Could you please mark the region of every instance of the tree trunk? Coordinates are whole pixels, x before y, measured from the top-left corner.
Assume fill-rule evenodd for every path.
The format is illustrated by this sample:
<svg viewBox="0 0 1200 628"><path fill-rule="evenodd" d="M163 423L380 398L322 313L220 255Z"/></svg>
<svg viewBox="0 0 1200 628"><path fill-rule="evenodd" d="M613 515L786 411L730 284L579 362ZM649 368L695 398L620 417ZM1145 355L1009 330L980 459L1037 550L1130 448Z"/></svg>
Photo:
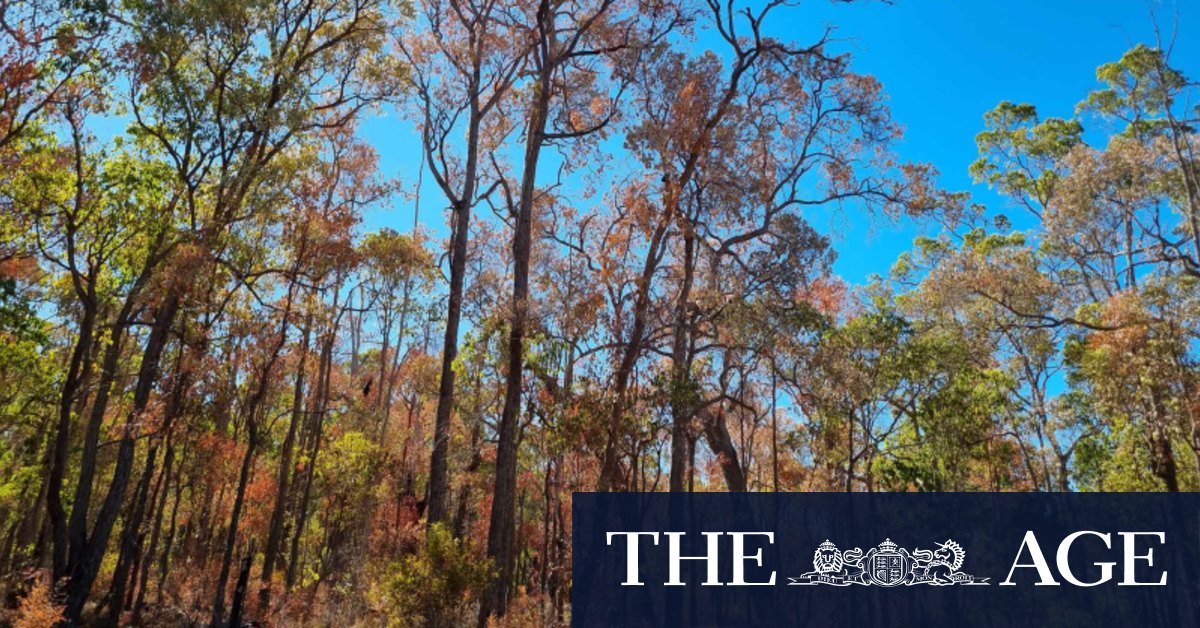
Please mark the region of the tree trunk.
<svg viewBox="0 0 1200 628"><path fill-rule="evenodd" d="M108 625L118 626L123 609L126 588L138 549L138 539L152 480L154 476L156 449L152 448L147 454L146 462L124 521L119 539L119 553L110 588Z"/></svg>
<svg viewBox="0 0 1200 628"><path fill-rule="evenodd" d="M691 361L688 349L691 336L689 320L690 294L694 276L695 254L695 235L690 229L684 233L684 254L681 283L675 309L672 349L671 380L669 395L671 408L672 424L669 492L684 492L688 459L687 444L688 434L696 396L691 384Z"/></svg>
<svg viewBox="0 0 1200 628"><path fill-rule="evenodd" d="M524 349L529 303L529 273L532 242L534 194L538 163L543 142L551 92L551 59L542 55L542 65L539 69L538 83L529 120L520 194L516 211L512 248L514 268L504 405L498 428L498 440L494 490L488 536L488 555L498 567L498 577L488 588L481 602L479 624L483 627L492 613L502 617L508 604L508 583L512 577L512 564L519 430L524 364ZM546 53L555 47L552 17L546 0L542 0L538 12L539 28Z"/></svg>
<svg viewBox="0 0 1200 628"><path fill-rule="evenodd" d="M729 492L747 492L747 485L745 475L739 461L739 457L724 422L723 413L706 413L704 419L706 439L711 449L718 459L718 463L722 471Z"/></svg>
<svg viewBox="0 0 1200 628"><path fill-rule="evenodd" d="M235 589L229 624L230 628L240 628L243 623L242 619L245 596L247 589L251 566L255 551L255 544L253 539L252 539L243 559Z"/></svg>
<svg viewBox="0 0 1200 628"><path fill-rule="evenodd" d="M449 502L449 445L454 398L455 374L453 367L458 351L458 337L463 297L472 206L475 200L475 185L480 139L481 116L478 101L478 83L476 82L469 114L467 151L462 194L454 205L454 219L450 256L450 281L441 370L430 467L427 525L447 521L450 515Z"/></svg>
<svg viewBox="0 0 1200 628"><path fill-rule="evenodd" d="M1161 391L1156 385L1151 384L1149 392L1153 414L1154 425L1150 426L1150 438L1153 472L1163 482L1167 492L1179 492L1178 468L1171 441L1168 412L1165 405Z"/></svg>
<svg viewBox="0 0 1200 628"><path fill-rule="evenodd" d="M90 539L83 528L75 532L85 539L76 562L71 566L70 579L67 589L67 602L64 617L68 625L78 625L82 610L98 572L119 510L122 504L133 464L136 424L141 418L149 402L151 392L158 377L160 359L167 342L168 334L179 308L181 297L173 289L156 311L154 323L143 354L131 409L127 416L119 446L115 468L108 492L101 506ZM81 527L86 528L86 519L82 520ZM77 491L76 499L78 504L80 495ZM73 511L72 522L76 518Z"/></svg>
<svg viewBox="0 0 1200 628"><path fill-rule="evenodd" d="M184 486L181 480L176 486L168 530L165 543L159 559L159 570L156 589L156 602L161 603L164 586L169 573L170 559L177 530L178 512Z"/></svg>
<svg viewBox="0 0 1200 628"><path fill-rule="evenodd" d="M67 574L68 562L68 531L66 515L61 496L66 471L68 451L70 447L70 432L72 412L86 362L90 361L96 314L95 306L85 303L85 309L80 323L77 341L73 350L70 365L62 386L59 404L57 424L53 444L47 491L47 512L51 530L52 556L52 578L55 583Z"/></svg>
<svg viewBox="0 0 1200 628"><path fill-rule="evenodd" d="M637 283L637 293L634 307L632 328L614 378L613 399L597 490L603 493L612 490L618 485L619 466L617 446L620 435L620 427L626 411L626 394L634 366L641 353L641 345L644 339L647 313L650 305L653 276L661 260L662 248L666 238L670 220L668 213L664 212L651 238L641 274Z"/></svg>
<svg viewBox="0 0 1200 628"><path fill-rule="evenodd" d="M127 584L131 579L136 586L137 565L141 553L143 540L141 530L145 516L147 503L150 498L150 486L153 478L159 443L170 440L171 429L175 419L183 413L184 399L190 384L189 373L183 369L185 349L181 348L177 357L170 399L159 437L154 440L146 456L145 466L123 526L120 538L120 553L110 589L111 604L109 621L113 625L118 624L123 607ZM156 487L154 495L158 496Z"/></svg>
<svg viewBox="0 0 1200 628"><path fill-rule="evenodd" d="M212 612L212 626L219 626L224 618L225 588L231 567L235 550L241 513L244 503L245 493L259 440L259 423L263 410L263 405L270 387L274 367L287 341L296 287L295 280L289 286L277 340L261 371L256 389L248 403L246 418L247 440L247 447L241 466L220 574L217 581ZM240 578L243 591L245 586L244 578Z"/></svg>
<svg viewBox="0 0 1200 628"><path fill-rule="evenodd" d="M235 550L239 523L244 501L246 487L248 483L258 439L257 419L250 418L248 427L248 442L246 451L242 461L237 488L220 571L217 581L211 618L211 625L215 627L224 625L224 597L226 583L228 579ZM239 586L244 590L245 585L244 578L239 577ZM250 556L247 556L247 570Z"/></svg>
<svg viewBox="0 0 1200 628"><path fill-rule="evenodd" d="M143 608L150 571L157 551L166 507L167 497L170 491L174 459L174 446L169 441L165 454L164 466L154 521L151 533L150 542L143 559L137 585L137 593L133 608L131 621L133 625L141 625L141 612Z"/></svg>
<svg viewBox="0 0 1200 628"><path fill-rule="evenodd" d="M336 324L329 330L328 335L323 344L318 373L317 392L314 399L316 408L314 415L312 428L308 436L309 452L305 473L304 483L294 519L292 537L285 579L286 587L291 590L298 574L299 548L307 518L310 499L317 458L319 454L325 417L328 407L330 388L330 372L332 368L332 351L336 336Z"/></svg>
<svg viewBox="0 0 1200 628"><path fill-rule="evenodd" d="M283 530L293 464L292 457L297 429L303 419L306 356L309 350L312 316L310 312L306 315L294 387L290 421L286 435L281 447L279 467L277 474L277 491L266 544L261 576L260 601L260 608L265 609L269 607L271 578L280 548L284 541Z"/></svg>

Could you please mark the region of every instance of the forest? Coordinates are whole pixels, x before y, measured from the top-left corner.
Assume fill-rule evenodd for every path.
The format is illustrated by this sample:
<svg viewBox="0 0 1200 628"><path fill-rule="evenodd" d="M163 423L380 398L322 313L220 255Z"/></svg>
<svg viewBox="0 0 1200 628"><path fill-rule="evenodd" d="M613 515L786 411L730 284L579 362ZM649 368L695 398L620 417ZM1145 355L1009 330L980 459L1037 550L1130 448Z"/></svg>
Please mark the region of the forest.
<svg viewBox="0 0 1200 628"><path fill-rule="evenodd" d="M567 626L571 619L571 493L599 491L1200 491L1200 90L1173 58L1171 28L1096 67L1071 116L1042 115L1038 102L1002 101L978 116L971 176L1004 201L990 204L943 185L937 164L906 159L884 84L860 68L833 25L802 39L780 34L807 9L785 0L0 0L0 623L18 626ZM849 281L834 271L838 256L872 254L824 228L830 213L918 225L926 232L866 281ZM362 128L371 123L402 133L412 169L386 168Z"/></svg>

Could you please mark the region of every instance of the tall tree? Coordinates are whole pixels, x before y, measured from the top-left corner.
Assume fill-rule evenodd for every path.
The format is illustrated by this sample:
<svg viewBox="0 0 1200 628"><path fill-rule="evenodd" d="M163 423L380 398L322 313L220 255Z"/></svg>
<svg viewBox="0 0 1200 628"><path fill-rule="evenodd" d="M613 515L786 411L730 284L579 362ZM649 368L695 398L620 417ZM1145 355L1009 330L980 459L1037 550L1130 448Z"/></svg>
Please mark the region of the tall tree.
<svg viewBox="0 0 1200 628"><path fill-rule="evenodd" d="M503 615L507 605L513 565L518 441L530 304L530 262L533 251L534 213L541 196L537 189L539 164L544 146L577 144L601 134L617 114L620 99L646 51L683 19L672 5L658 6L647 15L639 4L604 0L592 2L543 0L524 15L524 37L531 41L529 53L530 74L524 124L524 149L519 189L513 190L503 175L499 175L513 229L512 250L513 277L508 337L504 404L498 428L497 465L488 538L488 554L499 567L499 575L480 607L481 626L491 613Z"/></svg>
<svg viewBox="0 0 1200 628"><path fill-rule="evenodd" d="M449 445L455 390L454 361L457 357L472 210L495 191L498 182L489 177L483 162L489 148L500 145L510 126L499 119L516 81L526 62L525 44L521 33L508 18L509 7L495 0L436 0L419 6L419 27L400 39L397 46L411 69L407 75L412 118L417 122L425 165L450 205L451 231L449 254L449 289L428 491L427 521L431 525L449 519Z"/></svg>

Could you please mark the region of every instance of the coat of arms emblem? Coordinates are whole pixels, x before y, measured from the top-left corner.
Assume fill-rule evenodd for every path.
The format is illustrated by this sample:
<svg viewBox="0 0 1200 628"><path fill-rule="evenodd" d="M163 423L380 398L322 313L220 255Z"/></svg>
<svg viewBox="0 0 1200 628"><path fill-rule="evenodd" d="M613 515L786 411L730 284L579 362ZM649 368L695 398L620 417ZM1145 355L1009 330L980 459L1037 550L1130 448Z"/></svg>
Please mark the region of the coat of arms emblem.
<svg viewBox="0 0 1200 628"><path fill-rule="evenodd" d="M841 552L829 539L820 544L814 554L812 571L789 579L793 585L813 585L824 584L836 586L863 585L890 586L925 584L938 586L963 584L968 585L988 584L985 578L977 578L961 571L966 551L954 540L936 543L934 549L916 549L911 551L900 547L889 538L864 553L859 547Z"/></svg>

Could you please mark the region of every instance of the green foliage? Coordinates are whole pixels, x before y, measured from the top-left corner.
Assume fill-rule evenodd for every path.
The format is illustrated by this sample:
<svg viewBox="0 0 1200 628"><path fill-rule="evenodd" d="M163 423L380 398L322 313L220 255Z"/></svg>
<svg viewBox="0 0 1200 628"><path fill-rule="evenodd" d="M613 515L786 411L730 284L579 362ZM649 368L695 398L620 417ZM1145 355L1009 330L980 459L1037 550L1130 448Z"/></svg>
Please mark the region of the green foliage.
<svg viewBox="0 0 1200 628"><path fill-rule="evenodd" d="M15 278L0 277L0 337L6 338L5 346L16 348L10 343L31 342L39 346L48 342L47 325L37 314L28 299L18 293L18 285Z"/></svg>
<svg viewBox="0 0 1200 628"><path fill-rule="evenodd" d="M1162 50L1138 44L1123 55L1120 60L1100 66L1095 77L1106 86L1092 92L1077 107L1078 113L1091 112L1125 121L1127 125L1123 132L1125 136L1145 138L1161 134L1171 129L1171 122L1164 117L1175 104L1177 95L1189 83L1182 73L1168 65L1168 59Z"/></svg>
<svg viewBox="0 0 1200 628"><path fill-rule="evenodd" d="M444 524L435 524L427 531L424 543L416 554L407 556L389 566L380 581L374 585L372 595L382 607L388 617L390 626L460 625L467 620L471 599L496 575L490 560L480 560L475 553L463 540L455 538Z"/></svg>
<svg viewBox="0 0 1200 628"><path fill-rule="evenodd" d="M37 494L43 471L41 453L49 439L49 420L54 410L47 400L53 399L55 379L57 370L53 355L46 350L50 342L49 327L37 314L26 293L18 292L17 279L0 277L0 402L0 432L4 438L0 451L0 526L11 526L22 517L23 509ZM17 547L19 554L30 548Z"/></svg>
<svg viewBox="0 0 1200 628"><path fill-rule="evenodd" d="M986 129L975 137L981 157L970 166L970 173L976 181L985 182L1006 194L1022 197L1031 197L1043 203L1049 198L1060 175L1054 163L1068 154L1070 150L1082 142L1083 126L1078 121L1055 118L1040 120L1036 108L1028 104L1016 104L1005 101L984 116Z"/></svg>

